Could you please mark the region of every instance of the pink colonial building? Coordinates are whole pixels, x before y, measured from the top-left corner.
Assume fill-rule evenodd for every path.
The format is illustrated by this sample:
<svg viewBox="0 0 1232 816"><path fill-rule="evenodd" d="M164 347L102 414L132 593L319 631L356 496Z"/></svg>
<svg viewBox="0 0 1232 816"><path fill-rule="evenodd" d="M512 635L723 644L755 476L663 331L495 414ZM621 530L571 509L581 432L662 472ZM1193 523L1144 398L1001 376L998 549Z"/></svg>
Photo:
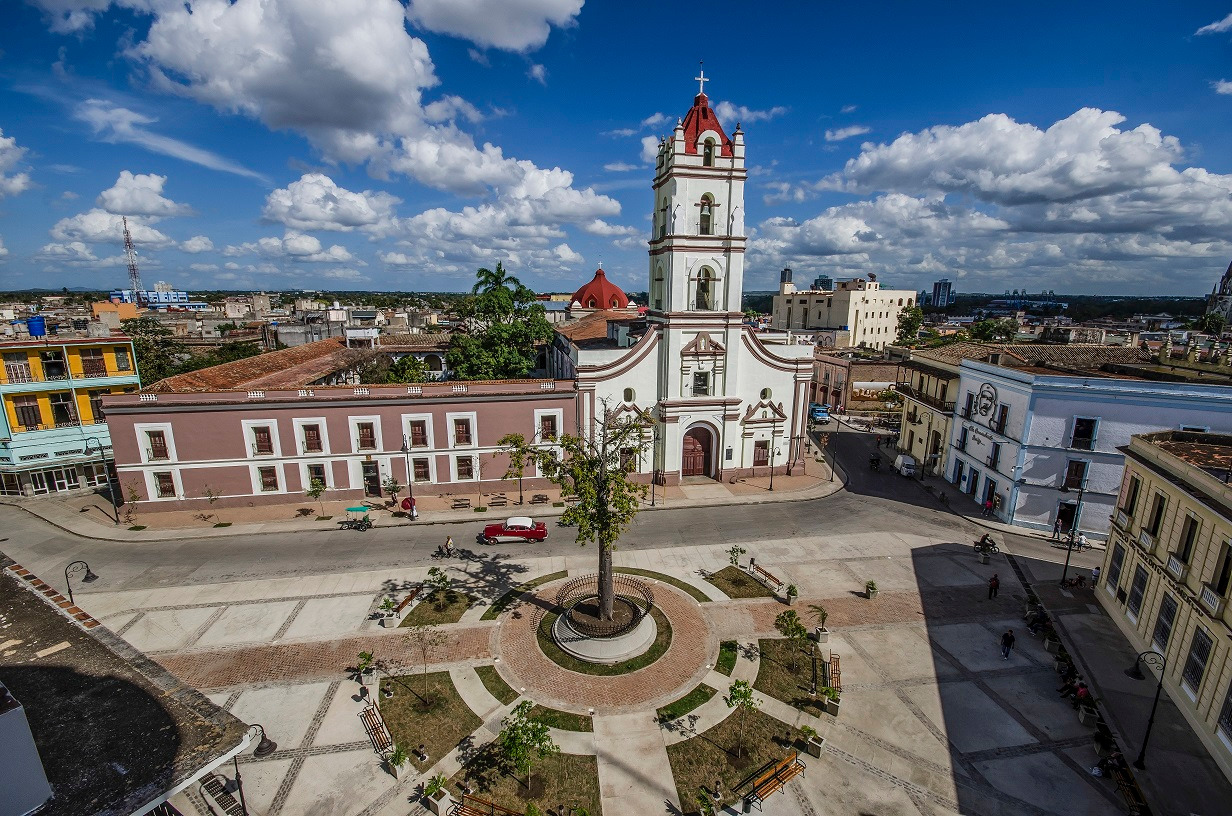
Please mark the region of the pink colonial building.
<svg viewBox="0 0 1232 816"><path fill-rule="evenodd" d="M560 433L576 429L576 388L570 380L506 380L471 382L437 382L409 385L319 385L314 380L337 380L339 372L328 346L315 358L302 346L159 381L144 392L107 398L105 404L120 481L126 496L135 489L147 509L204 509L213 493L219 507L283 503L300 498L313 478L327 484L326 500L359 500L383 496L383 483L391 477L425 494L477 492L483 482L497 483L507 472L508 457L499 450L498 439L515 432L547 445ZM530 489L547 485L529 471L524 484Z"/></svg>

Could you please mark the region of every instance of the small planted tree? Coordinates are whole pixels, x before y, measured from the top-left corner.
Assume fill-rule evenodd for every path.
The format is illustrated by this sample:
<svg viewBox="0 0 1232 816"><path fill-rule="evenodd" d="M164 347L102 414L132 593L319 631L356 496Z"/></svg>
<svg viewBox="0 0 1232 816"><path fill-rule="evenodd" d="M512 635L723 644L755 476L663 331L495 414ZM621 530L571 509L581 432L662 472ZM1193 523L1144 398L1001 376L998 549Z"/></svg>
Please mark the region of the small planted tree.
<svg viewBox="0 0 1232 816"><path fill-rule="evenodd" d="M434 607L439 610L444 608L447 602L452 599L451 585L452 581L446 571L438 567L431 567L424 584L432 588Z"/></svg>
<svg viewBox="0 0 1232 816"><path fill-rule="evenodd" d="M383 482L383 489L390 497L394 505L397 505L398 496L404 486L395 478L391 476Z"/></svg>
<svg viewBox="0 0 1232 816"><path fill-rule="evenodd" d="M794 671L798 668L798 655L808 636L808 630L794 610L787 610L777 616L774 623L776 630L792 643L790 668Z"/></svg>
<svg viewBox="0 0 1232 816"><path fill-rule="evenodd" d="M828 612L824 605L818 604L810 604L809 611L813 616L816 621L818 627L824 630L826 627L826 622L828 618Z"/></svg>
<svg viewBox="0 0 1232 816"><path fill-rule="evenodd" d="M220 500L221 494L214 490L207 484L202 491L202 495L207 501L211 508ZM222 519L215 514L216 526L223 524Z"/></svg>
<svg viewBox="0 0 1232 816"><path fill-rule="evenodd" d="M325 519L325 513L323 505L323 494L327 491L327 486L322 479L312 478L308 487L305 491L305 496L320 503L320 517Z"/></svg>
<svg viewBox="0 0 1232 816"><path fill-rule="evenodd" d="M525 437L518 433L509 433L498 440L498 444L508 453L509 459L508 467L504 478L516 478L518 482L519 494L519 505L524 504L523 481L525 470L531 459Z"/></svg>
<svg viewBox="0 0 1232 816"><path fill-rule="evenodd" d="M741 557L747 553L746 549L737 545L733 545L727 552L731 566L738 568Z"/></svg>
<svg viewBox="0 0 1232 816"><path fill-rule="evenodd" d="M761 701L756 698L750 683L744 680L736 680L729 687L728 694L723 698L729 709L739 709L739 721L736 751L736 756L742 756L745 750L744 741L744 733L746 716L749 711L759 709Z"/></svg>
<svg viewBox="0 0 1232 816"><path fill-rule="evenodd" d="M434 701L428 694L426 679L431 656L434 649L445 643L447 637L432 624L421 624L410 628L408 634L411 642L421 658L424 694L418 695L424 707L430 707Z"/></svg>
<svg viewBox="0 0 1232 816"><path fill-rule="evenodd" d="M502 728L495 741L502 756L518 774L526 774L526 788L531 788L531 772L534 761L559 753L560 749L551 738L549 726L529 716L534 704L527 699L514 708L502 722Z"/></svg>
<svg viewBox="0 0 1232 816"><path fill-rule="evenodd" d="M143 499L137 482L133 481L126 486L125 503L126 501L125 516L125 522L133 524L137 510L137 503Z"/></svg>

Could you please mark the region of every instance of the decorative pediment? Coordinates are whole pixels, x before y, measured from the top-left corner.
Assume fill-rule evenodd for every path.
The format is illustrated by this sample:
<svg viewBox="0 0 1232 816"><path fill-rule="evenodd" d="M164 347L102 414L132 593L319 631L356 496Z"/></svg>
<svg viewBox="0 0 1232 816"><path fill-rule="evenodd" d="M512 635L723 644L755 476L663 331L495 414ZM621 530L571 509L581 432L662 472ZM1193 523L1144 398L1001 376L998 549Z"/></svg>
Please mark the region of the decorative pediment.
<svg viewBox="0 0 1232 816"><path fill-rule="evenodd" d="M787 416L781 402L777 404L770 401L761 401L756 404L750 404L742 420L742 424L748 425L782 423L787 421Z"/></svg>
<svg viewBox="0 0 1232 816"><path fill-rule="evenodd" d="M655 424L655 420L650 411L629 403L622 403L621 405L607 413L607 420L618 422L628 418L635 422L650 426Z"/></svg>
<svg viewBox="0 0 1232 816"><path fill-rule="evenodd" d="M689 356L723 356L726 352L725 346L711 337L708 332L700 332L687 344L682 349L682 355Z"/></svg>

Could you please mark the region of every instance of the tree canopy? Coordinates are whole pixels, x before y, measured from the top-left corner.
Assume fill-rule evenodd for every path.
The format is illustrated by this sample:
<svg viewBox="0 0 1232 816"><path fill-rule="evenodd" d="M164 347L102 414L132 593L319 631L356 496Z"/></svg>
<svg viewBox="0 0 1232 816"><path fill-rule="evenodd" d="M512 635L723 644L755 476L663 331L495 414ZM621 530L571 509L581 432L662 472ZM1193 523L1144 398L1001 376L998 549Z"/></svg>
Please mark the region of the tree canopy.
<svg viewBox="0 0 1232 816"><path fill-rule="evenodd" d="M1018 322L1010 317L1001 319L987 319L974 322L971 326L968 333L972 339L985 342L996 341L1012 341L1017 335L1019 328Z"/></svg>
<svg viewBox="0 0 1232 816"><path fill-rule="evenodd" d="M454 309L461 326L452 336L446 360L454 378L466 380L520 378L526 376L536 368L537 346L551 339L552 329L546 318L543 306L537 302L534 292L506 273L499 262L494 270L479 268L471 295L463 299Z"/></svg>
<svg viewBox="0 0 1232 816"><path fill-rule="evenodd" d="M918 339L919 332L924 320L924 312L919 306L907 306L900 310L898 317L898 326L897 339L899 343L914 344Z"/></svg>
<svg viewBox="0 0 1232 816"><path fill-rule="evenodd" d="M1225 320L1223 316L1216 313L1207 313L1190 322L1190 328L1202 333L1213 335L1217 337L1221 335L1225 327Z"/></svg>

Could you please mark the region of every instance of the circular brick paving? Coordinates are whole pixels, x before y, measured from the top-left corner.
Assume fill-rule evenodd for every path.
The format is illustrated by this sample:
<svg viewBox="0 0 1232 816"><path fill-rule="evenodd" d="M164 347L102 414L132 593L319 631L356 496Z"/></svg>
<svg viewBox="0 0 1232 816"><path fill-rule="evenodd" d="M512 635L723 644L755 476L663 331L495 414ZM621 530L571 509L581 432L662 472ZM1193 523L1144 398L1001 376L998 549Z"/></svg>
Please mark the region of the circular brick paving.
<svg viewBox="0 0 1232 816"><path fill-rule="evenodd" d="M708 671L707 664L717 645L704 615L694 599L667 584L655 583L655 605L670 621L673 631L670 647L661 658L649 666L626 675L608 676L585 675L567 670L550 660L538 646L534 630L541 616L532 612L535 602L523 602L518 608L502 615L498 638L500 662L497 669L515 689L521 689L536 702L565 710L582 712L592 707L602 714L625 709L658 707L676 699L697 685ZM539 587L534 596L542 608L551 608L561 581Z"/></svg>

